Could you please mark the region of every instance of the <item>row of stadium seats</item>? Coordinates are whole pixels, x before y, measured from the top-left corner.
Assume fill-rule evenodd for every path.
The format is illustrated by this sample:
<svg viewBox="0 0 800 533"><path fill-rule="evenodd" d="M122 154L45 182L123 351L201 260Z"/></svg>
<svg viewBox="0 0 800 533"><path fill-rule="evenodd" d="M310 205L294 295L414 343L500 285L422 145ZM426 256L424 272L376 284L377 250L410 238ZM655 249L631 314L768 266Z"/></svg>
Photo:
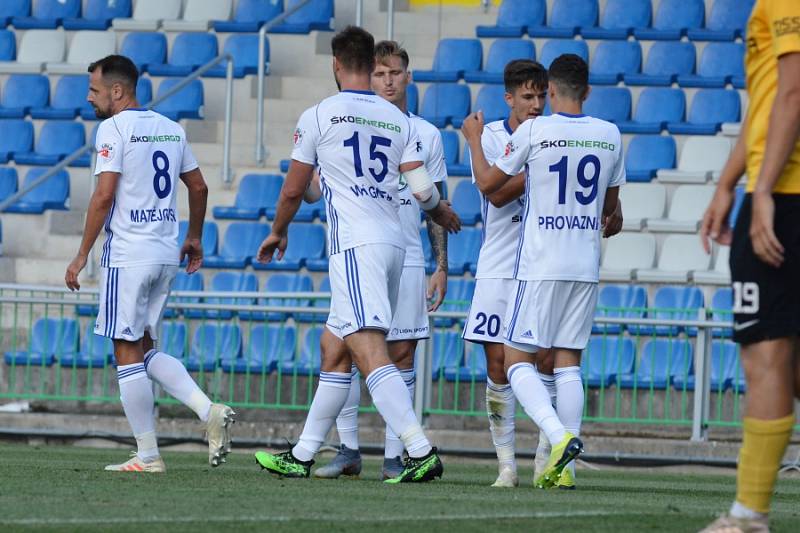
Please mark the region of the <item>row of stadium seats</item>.
<svg viewBox="0 0 800 533"><path fill-rule="evenodd" d="M212 25L218 31L241 32L256 32L265 23L298 4L299 0L281 0L239 0L232 18L233 0L184 0L155 0L87 0L86 7L82 12L82 0L4 0L0 5L0 23L4 26L11 24L18 29L47 29L62 26L68 30L106 30L110 26L122 30L156 30L160 28L169 31L207 31ZM272 33L297 33L306 34L313 30L331 30L331 20L334 14L334 0L312 0L312 2L291 15L282 23L272 29Z"/></svg>
<svg viewBox="0 0 800 533"><path fill-rule="evenodd" d="M737 88L744 88L744 45L740 43L710 43L705 46L698 62L695 45L690 42L656 42L650 48L643 66L642 46L636 41L605 41L599 43L592 56L590 64L590 83L594 85L614 85L620 82L634 86L668 86L676 82L683 87L724 87L730 83ZM478 39L447 38L439 41L431 70L414 70L414 79L418 82L455 82L461 79L473 83L503 83L502 75L505 64L514 59L537 59L533 41L520 39L496 40L491 46L484 66L482 46ZM565 53L571 53L581 56L589 63L589 49L586 41L553 39L543 45L539 60L546 68L557 57Z"/></svg>
<svg viewBox="0 0 800 533"><path fill-rule="evenodd" d="M548 18L546 0L504 0L499 10L496 26L477 26L476 31L478 37L518 37L526 33L532 37L570 37L579 34L586 38L601 39L623 39L632 36L638 39L657 40L679 40L685 36L693 40L728 41L743 37L748 17L753 5L753 0L714 0L707 22L704 0L660 0L654 16L651 0L607 0L601 17L598 0L554 0Z"/></svg>
<svg viewBox="0 0 800 533"><path fill-rule="evenodd" d="M35 188L26 194L16 202L7 208L6 213L42 214L47 210L69 210L70 184L69 175L66 170L61 170L48 179L40 186ZM0 167L0 201L4 200L18 191L18 179L17 170L12 167ZM41 167L28 169L22 187L26 186L37 179L50 169ZM89 166L89 161L85 160L83 166Z"/></svg>
<svg viewBox="0 0 800 533"><path fill-rule="evenodd" d="M31 30L24 33L21 39L18 53L14 31L0 30L0 73L29 73L84 74L89 64L99 57L117 53L117 38L113 32L77 31L73 37L67 50L66 35L63 31L49 30ZM220 55L217 36L211 33L182 33L176 36L169 53L165 34L154 32L134 32L126 34L119 47L119 53L132 59L141 73L146 72L160 76L185 76ZM233 56L234 76L240 78L258 71L258 36L254 34L229 36L221 52ZM218 64L203 75L209 77L225 77L225 64ZM269 70L269 41L266 39L264 48L266 61L265 68Z"/></svg>

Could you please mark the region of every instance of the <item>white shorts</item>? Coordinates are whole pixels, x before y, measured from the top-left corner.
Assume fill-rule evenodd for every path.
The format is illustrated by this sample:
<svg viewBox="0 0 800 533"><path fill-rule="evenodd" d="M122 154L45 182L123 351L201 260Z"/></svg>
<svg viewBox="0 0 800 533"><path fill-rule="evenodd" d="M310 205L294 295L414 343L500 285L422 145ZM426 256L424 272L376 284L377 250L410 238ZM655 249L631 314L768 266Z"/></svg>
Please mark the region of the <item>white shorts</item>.
<svg viewBox="0 0 800 533"><path fill-rule="evenodd" d="M554 347L581 350L588 344L596 306L598 291L598 283L570 281L516 281L513 293L514 301L508 307L504 320L505 344L524 351L535 352L539 348L549 348Z"/></svg>
<svg viewBox="0 0 800 533"><path fill-rule="evenodd" d="M404 340L414 340L428 338L430 334L427 306L427 292L425 267L404 267L401 275L398 302L387 338L388 342Z"/></svg>
<svg viewBox="0 0 800 533"><path fill-rule="evenodd" d="M515 279L489 278L483 278L477 280L464 331L462 336L466 340L481 343L503 343L503 336L502 325L509 299L515 293Z"/></svg>
<svg viewBox="0 0 800 533"><path fill-rule="evenodd" d="M340 339L363 329L376 329L389 332L396 309L405 252L403 249L388 244L367 244L332 255L329 259L329 271L331 287L331 309L327 323L329 330Z"/></svg>
<svg viewBox="0 0 800 533"><path fill-rule="evenodd" d="M137 341L142 338L146 330L153 340L157 339L162 315L166 305L172 283L180 267L171 265L149 265L145 266L104 268L100 286L100 306L94 330L95 334L114 339Z"/></svg>

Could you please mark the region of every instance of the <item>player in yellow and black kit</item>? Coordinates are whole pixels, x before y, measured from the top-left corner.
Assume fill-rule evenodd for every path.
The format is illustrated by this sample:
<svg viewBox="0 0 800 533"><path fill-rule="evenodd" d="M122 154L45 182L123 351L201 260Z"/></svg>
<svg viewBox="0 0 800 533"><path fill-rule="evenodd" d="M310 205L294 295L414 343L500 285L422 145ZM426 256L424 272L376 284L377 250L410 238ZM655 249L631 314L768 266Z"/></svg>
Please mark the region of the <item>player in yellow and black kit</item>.
<svg viewBox="0 0 800 533"><path fill-rule="evenodd" d="M745 65L750 106L740 137L724 170L714 197L705 215L701 230L704 246L709 250L709 237L721 244L731 244L730 263L734 294L734 340L740 343L747 388L742 447L739 456L736 499L729 513L707 527L706 532L768 531L767 517L776 476L795 424L794 399L800 396L800 202L800 6L799 0L757 0L748 23ZM745 199L733 231L727 226L735 185L746 169L748 177Z"/></svg>

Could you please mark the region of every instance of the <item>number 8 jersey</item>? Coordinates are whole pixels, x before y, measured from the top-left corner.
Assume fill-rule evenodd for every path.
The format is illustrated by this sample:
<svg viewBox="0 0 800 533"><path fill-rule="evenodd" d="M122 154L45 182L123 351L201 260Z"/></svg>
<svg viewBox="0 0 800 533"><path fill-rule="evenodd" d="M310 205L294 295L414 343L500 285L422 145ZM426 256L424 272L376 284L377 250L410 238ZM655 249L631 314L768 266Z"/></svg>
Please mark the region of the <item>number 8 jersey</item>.
<svg viewBox="0 0 800 533"><path fill-rule="evenodd" d="M176 206L177 182L181 174L196 169L198 165L188 145L183 128L175 122L155 112L144 109L127 109L100 123L96 137L97 157L95 175L105 172L120 173L115 197L105 224L106 238L101 254L101 267L120 267L154 265L179 265L178 218Z"/></svg>
<svg viewBox="0 0 800 533"><path fill-rule="evenodd" d="M618 127L608 122L584 115L555 114L527 121L517 128L506 147L504 155L494 163L504 174L515 175L526 167L526 202L519 244L516 253L514 278L521 280L552 280L598 282L599 278L601 216L607 188L621 186L625 181L625 171L622 153L622 140Z"/></svg>

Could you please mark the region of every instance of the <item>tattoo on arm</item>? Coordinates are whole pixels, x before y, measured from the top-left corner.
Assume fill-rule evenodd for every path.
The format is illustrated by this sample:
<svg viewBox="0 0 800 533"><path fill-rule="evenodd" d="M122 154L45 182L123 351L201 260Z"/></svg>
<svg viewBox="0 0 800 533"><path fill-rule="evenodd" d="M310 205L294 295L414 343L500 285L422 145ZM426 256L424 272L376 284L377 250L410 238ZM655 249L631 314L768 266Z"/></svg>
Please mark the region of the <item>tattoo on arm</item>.
<svg viewBox="0 0 800 533"><path fill-rule="evenodd" d="M448 235L446 230L434 222L429 215L426 214L426 223L429 239L431 244L432 250L437 267L447 272L448 267L447 244ZM439 191L441 196L444 197L444 187L442 182L437 182L436 186Z"/></svg>

